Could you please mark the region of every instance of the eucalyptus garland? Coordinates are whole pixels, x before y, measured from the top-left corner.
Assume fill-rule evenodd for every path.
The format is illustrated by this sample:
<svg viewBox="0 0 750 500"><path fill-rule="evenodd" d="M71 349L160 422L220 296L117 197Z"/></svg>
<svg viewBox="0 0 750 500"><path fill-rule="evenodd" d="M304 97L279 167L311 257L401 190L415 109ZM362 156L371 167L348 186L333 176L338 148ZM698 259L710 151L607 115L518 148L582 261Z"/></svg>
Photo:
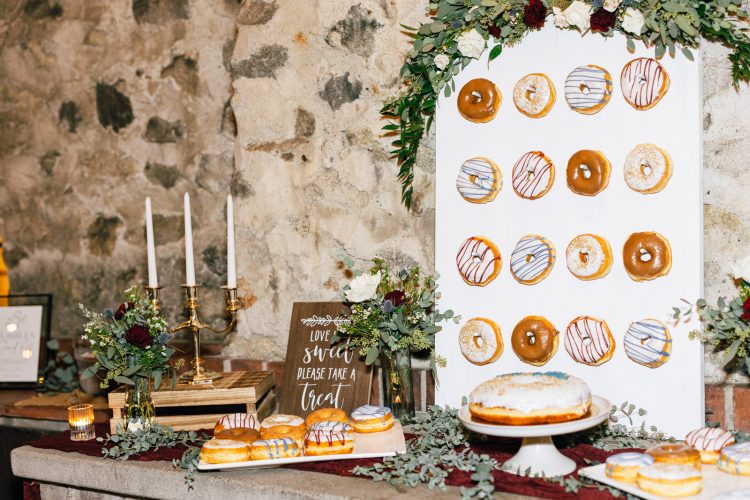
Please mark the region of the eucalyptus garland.
<svg viewBox="0 0 750 500"><path fill-rule="evenodd" d="M405 88L399 95L386 101L380 113L390 121L383 128L388 135L399 136L392 143L392 154L399 164L398 178L401 183L403 204L411 208L413 196L414 168L421 139L431 127L439 94L443 92L446 97L456 90L453 78L490 45L489 62L497 58L505 47L516 45L528 33L542 27L552 13L555 26L562 29L575 29L584 34L590 31L611 37L616 31L626 35L628 49L633 51L637 40L655 49L655 56L660 59L668 52L673 57L678 49L689 59L694 59L690 49L699 46L702 39L723 44L729 48L733 82L750 81L750 39L747 34L747 13L741 9L741 0L441 0L430 2L427 10L431 20L417 28L401 25L413 37L412 47L399 73Z"/></svg>

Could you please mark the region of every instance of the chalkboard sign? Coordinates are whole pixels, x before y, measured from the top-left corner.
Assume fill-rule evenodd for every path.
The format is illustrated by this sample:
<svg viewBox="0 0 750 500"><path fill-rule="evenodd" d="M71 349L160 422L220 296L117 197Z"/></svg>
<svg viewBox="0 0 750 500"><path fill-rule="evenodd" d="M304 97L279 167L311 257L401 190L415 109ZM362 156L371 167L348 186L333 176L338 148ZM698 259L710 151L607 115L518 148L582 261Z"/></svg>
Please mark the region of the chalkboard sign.
<svg viewBox="0 0 750 500"><path fill-rule="evenodd" d="M293 304L291 323L286 357L284 383L281 396L280 413L304 416L319 408L332 407L342 408L348 413L359 406L368 403L372 379L372 371L359 356L357 352L348 350L345 345L332 346L331 341L338 325L347 320L345 305L339 302L302 302Z"/></svg>

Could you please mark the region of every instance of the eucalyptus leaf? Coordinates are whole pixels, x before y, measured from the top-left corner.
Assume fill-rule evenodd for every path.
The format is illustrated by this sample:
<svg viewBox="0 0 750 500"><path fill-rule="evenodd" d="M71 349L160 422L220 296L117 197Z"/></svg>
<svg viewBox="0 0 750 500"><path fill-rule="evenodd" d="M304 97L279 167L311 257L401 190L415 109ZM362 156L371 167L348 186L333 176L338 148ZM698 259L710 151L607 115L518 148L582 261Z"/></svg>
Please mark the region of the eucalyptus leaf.
<svg viewBox="0 0 750 500"><path fill-rule="evenodd" d="M373 364L378 357L379 353L377 346L373 346L368 350L366 355L365 362L368 366L369 365Z"/></svg>
<svg viewBox="0 0 750 500"><path fill-rule="evenodd" d="M122 375L114 376L114 380L119 383L128 385L133 386L135 385L135 382L130 378Z"/></svg>
<svg viewBox="0 0 750 500"><path fill-rule="evenodd" d="M160 387L162 382L162 372L160 371L153 371L152 374L154 382L154 390L159 390Z"/></svg>

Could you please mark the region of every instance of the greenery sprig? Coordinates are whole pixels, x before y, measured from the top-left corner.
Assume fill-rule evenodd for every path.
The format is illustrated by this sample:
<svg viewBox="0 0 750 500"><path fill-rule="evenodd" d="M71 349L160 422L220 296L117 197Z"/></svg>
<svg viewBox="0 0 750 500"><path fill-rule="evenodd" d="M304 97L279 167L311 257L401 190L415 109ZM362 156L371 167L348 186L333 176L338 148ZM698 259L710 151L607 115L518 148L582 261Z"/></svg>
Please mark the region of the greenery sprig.
<svg viewBox="0 0 750 500"><path fill-rule="evenodd" d="M60 342L56 339L51 339L46 343L50 357L44 370L44 377L43 390L51 392L71 392L80 387L78 375L78 370L73 355L68 352L60 350Z"/></svg>
<svg viewBox="0 0 750 500"><path fill-rule="evenodd" d="M730 58L734 83L750 80L750 39L746 32L747 13L741 9L741 0L438 0L429 2L427 12L431 20L417 28L401 25L412 39L412 46L400 71L403 87L399 95L385 101L380 113L390 122L383 127L387 136L396 136L391 153L398 163L403 203L410 208L413 200L414 169L421 139L429 130L434 119L437 100L441 92L447 97L456 91L454 77L492 44L487 60L492 61L500 55L503 49L518 43L530 32L542 27L550 14L554 14L555 26L564 29L578 29L583 35L589 31L611 37L616 31L626 35L628 50L635 50L635 40L654 48L656 57L661 59L667 52L674 57L678 46L687 59L694 59L690 48L699 47L702 39L723 44L731 49Z"/></svg>

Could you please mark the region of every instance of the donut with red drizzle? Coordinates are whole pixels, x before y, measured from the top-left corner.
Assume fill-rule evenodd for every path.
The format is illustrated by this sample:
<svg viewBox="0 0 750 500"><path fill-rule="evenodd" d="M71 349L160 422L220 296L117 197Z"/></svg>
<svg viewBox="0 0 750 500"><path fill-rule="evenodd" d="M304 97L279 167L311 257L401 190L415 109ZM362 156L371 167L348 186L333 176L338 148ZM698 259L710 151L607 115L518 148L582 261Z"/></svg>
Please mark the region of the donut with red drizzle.
<svg viewBox="0 0 750 500"><path fill-rule="evenodd" d="M465 240L459 249L456 260L458 270L463 280L468 284L472 286L485 286L493 280L499 274L502 263L502 258L499 251L493 242L486 238L481 236L474 236Z"/></svg>
<svg viewBox="0 0 750 500"><path fill-rule="evenodd" d="M624 98L635 110L646 110L655 106L664 96L669 88L670 79L663 67L655 58L638 58L629 62L623 69L621 75L621 86Z"/></svg>
<svg viewBox="0 0 750 500"><path fill-rule="evenodd" d="M354 436L352 426L347 423L342 422L322 421L314 424L309 428L305 441L305 455L312 456L352 453L354 448Z"/></svg>
<svg viewBox="0 0 750 500"><path fill-rule="evenodd" d="M515 164L512 171L512 183L514 191L523 198L532 200L537 199L545 195L551 188L553 184L555 176L555 170L552 162L542 151L531 151L524 154Z"/></svg>
<svg viewBox="0 0 750 500"><path fill-rule="evenodd" d="M566 351L576 362L592 366L598 366L611 359L615 349L615 340L606 322L599 319L587 316L579 316L569 323L565 333L564 343Z"/></svg>

